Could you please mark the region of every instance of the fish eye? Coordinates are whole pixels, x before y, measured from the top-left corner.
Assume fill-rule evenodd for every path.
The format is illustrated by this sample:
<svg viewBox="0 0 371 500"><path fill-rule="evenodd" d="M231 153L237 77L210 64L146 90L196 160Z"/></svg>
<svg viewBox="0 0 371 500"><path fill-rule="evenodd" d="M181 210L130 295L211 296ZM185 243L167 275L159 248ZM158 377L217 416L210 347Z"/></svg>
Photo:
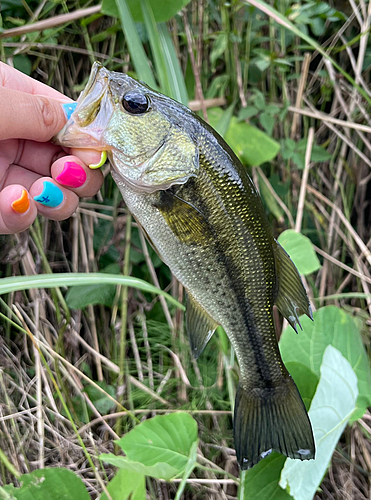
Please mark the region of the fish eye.
<svg viewBox="0 0 371 500"><path fill-rule="evenodd" d="M140 92L136 91L130 91L124 95L122 99L122 104L124 108L128 113L137 115L145 113L149 108L149 98L144 94Z"/></svg>

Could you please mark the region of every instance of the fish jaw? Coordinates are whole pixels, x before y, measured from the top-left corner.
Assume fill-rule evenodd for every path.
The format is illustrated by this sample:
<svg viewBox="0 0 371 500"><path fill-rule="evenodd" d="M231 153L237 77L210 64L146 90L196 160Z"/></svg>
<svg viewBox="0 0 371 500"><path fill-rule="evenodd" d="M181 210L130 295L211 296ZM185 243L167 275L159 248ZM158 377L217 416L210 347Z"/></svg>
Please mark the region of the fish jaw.
<svg viewBox="0 0 371 500"><path fill-rule="evenodd" d="M63 147L68 147L101 150L107 150L107 145L104 136L104 132L111 118L114 108L113 104L107 91L109 83L106 72L102 66L98 63L94 63L89 80L85 88L79 97L76 108L65 125L55 138L54 141Z"/></svg>

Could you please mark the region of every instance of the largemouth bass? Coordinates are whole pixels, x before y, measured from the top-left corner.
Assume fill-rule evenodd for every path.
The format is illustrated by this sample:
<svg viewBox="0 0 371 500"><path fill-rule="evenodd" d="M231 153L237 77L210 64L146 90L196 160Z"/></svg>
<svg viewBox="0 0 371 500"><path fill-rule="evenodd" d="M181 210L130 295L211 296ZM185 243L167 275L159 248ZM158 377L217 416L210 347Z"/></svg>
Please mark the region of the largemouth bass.
<svg viewBox="0 0 371 500"><path fill-rule="evenodd" d="M114 178L130 211L159 255L186 290L186 326L193 355L199 356L218 325L222 325L235 351L240 366L240 380L234 408L234 436L237 459L242 469L250 468L273 450L292 458L304 460L314 458L315 446L310 422L296 385L283 364L276 339L273 312L274 303L294 329L300 324L298 315L305 314L312 318L310 305L298 271L288 255L274 238L258 193L247 172L231 149L214 130L186 107L124 74L109 71L95 62L87 85L79 98L77 107L57 139L61 146L91 148L107 151Z"/></svg>

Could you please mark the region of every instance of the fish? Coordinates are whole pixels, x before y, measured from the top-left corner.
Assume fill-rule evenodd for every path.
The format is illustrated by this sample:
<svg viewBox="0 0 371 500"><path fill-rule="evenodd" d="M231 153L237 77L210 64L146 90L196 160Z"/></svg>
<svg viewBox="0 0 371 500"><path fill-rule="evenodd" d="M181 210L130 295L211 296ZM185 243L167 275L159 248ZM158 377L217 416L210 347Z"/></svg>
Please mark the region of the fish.
<svg viewBox="0 0 371 500"><path fill-rule="evenodd" d="M315 445L310 420L296 385L282 361L277 341L273 313L274 304L295 330L301 326L299 316L305 314L313 319L310 304L300 276L290 257L274 237L261 198L246 169L222 137L198 116L185 106L125 74L108 70L98 63L94 63L88 82L77 102L77 107L55 140L64 147L91 148L106 151L111 165L111 173L129 210L162 260L184 287L186 294L186 327L193 355L198 359L218 325L223 327L235 352L239 365L240 377L235 400L233 433L237 459L242 470L250 469L274 450L293 459L308 460L315 457Z"/></svg>

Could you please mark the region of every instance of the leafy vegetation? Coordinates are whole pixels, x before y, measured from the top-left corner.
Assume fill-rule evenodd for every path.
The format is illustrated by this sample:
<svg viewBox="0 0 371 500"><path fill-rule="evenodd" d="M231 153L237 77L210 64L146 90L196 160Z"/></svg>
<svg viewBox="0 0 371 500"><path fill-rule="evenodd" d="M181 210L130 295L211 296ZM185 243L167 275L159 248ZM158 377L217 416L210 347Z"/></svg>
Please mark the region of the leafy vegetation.
<svg viewBox="0 0 371 500"><path fill-rule="evenodd" d="M276 315L282 357L300 390L312 420L318 448L316 461L300 463L274 453L240 476L235 457L232 436L232 412L238 374L235 358L224 333L220 328L196 363L191 356L183 328L183 290L150 247L126 209L109 174L97 199L82 200L74 218L60 223L39 219L27 234L1 237L0 266L1 363L0 380L0 498L22 500L67 499L136 500L177 498L291 500L369 498L371 457L371 421L370 322L371 307L370 238L371 229L369 116L371 99L369 90L371 57L368 5L363 2L282 1L266 3L261 0L203 1L104 0L101 6L74 1L2 0L0 15L0 57L4 61L76 99L87 80L93 60L99 60L110 69L126 72L193 108L221 134L238 155L259 188L276 237L292 257L304 279L314 309L314 323L307 317L300 318L303 329L298 335Z"/></svg>

